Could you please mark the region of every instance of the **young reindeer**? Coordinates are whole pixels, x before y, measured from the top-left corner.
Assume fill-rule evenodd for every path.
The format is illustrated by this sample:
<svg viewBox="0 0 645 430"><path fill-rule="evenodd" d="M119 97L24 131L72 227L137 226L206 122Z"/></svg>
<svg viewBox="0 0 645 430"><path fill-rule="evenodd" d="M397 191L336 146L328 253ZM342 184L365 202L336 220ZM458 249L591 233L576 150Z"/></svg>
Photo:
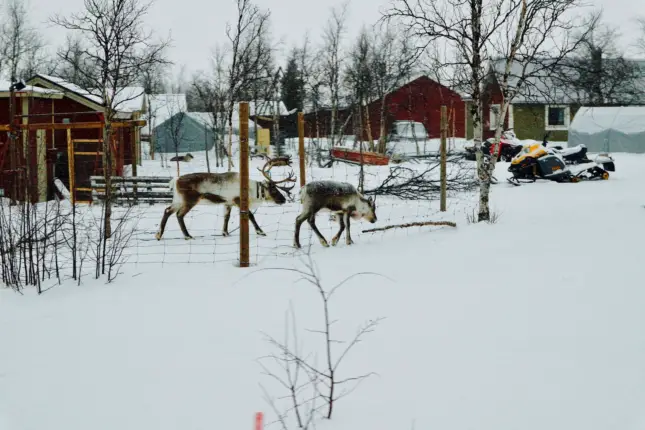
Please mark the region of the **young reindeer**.
<svg viewBox="0 0 645 430"><path fill-rule="evenodd" d="M185 226L184 217L196 204L203 200L215 204L223 204L225 208L223 235L228 236L228 227L232 206L240 206L240 178L238 172L228 172L224 173L194 173L183 175L170 181L169 186L173 193L172 204L165 209L159 230L155 236L158 241L163 235L168 218L175 212L180 227L185 239L192 239ZM280 190L289 195L295 184L290 187L278 185L283 183L296 181L293 170L285 180L273 181L269 175L270 169L275 166L291 166L291 158L281 158L277 159L269 159L260 171L266 180L262 182L249 180L249 209L253 210L264 202L272 202L279 205L285 204L287 200ZM253 213L249 211L249 219L253 225L257 234L262 236L266 235L257 223Z"/></svg>
<svg viewBox="0 0 645 430"><path fill-rule="evenodd" d="M307 183L300 191L300 199L303 206L302 212L295 220L294 246L300 249L299 235L302 224L306 219L323 246L328 247L329 245L315 224L315 216L321 210L327 210L337 215L340 226L338 233L332 239L332 246L336 245L342 233L346 228L346 245L353 244L350 233L350 217L357 220L363 218L374 224L377 220L375 202L371 197L367 198L358 192L354 186L348 183L325 180Z"/></svg>

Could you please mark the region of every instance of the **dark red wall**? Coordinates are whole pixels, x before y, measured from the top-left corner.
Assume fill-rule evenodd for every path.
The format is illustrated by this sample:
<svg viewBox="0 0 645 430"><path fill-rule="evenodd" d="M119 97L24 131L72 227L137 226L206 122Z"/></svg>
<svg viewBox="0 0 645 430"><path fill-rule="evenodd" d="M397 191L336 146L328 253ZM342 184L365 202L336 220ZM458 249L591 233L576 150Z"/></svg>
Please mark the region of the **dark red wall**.
<svg viewBox="0 0 645 430"><path fill-rule="evenodd" d="M431 138L440 138L440 128L441 106L445 105L448 109L449 131L448 136L465 137L466 130L465 115L466 104L458 93L426 77L422 76L387 95L385 99L385 132L389 133L392 122L408 120L423 123ZM316 114L312 113L305 114L305 136L314 138L318 127L320 137L328 136L330 129L330 111L320 111ZM371 135L374 140L379 139L381 130L381 114L382 100L376 100L368 105ZM354 134L353 120L349 120L343 134ZM340 111L338 123L343 124L349 112ZM363 134L364 139L368 138L366 130ZM363 121L365 124L365 115L363 111Z"/></svg>
<svg viewBox="0 0 645 430"><path fill-rule="evenodd" d="M101 116L90 108L68 98L57 99L29 98L29 123L63 123L66 117L71 123L92 122L101 122ZM48 197L53 198L53 190L52 186L54 177L58 177L69 189L69 172L67 152L67 130L46 130L46 145L50 154L48 160ZM96 153L101 151L101 143L75 143L75 152L92 152L92 155L79 155L75 156L76 187L90 188L89 176L101 173L102 165L102 156ZM133 134L130 129L117 129L116 140L117 155L116 160L116 175L122 175L124 163L131 164L131 151ZM23 131L28 134L31 174L29 179L34 186L30 189L37 189L36 131ZM102 139L102 129L98 129L76 129L71 131L71 139ZM0 124L9 124L9 98L0 98ZM7 195L10 191L6 188L14 188L7 185L9 174L0 174L0 187L4 187ZM20 167L25 167L25 155L20 144L18 162ZM89 200L90 192L79 192L76 197L81 200ZM16 114L22 114L22 100L18 97L16 105ZM0 134L0 141L7 141L7 136L4 132ZM31 200L36 201L38 193L34 193ZM9 164L7 160L3 168L8 170ZM52 114L69 113L69 115L50 115ZM45 116L36 116L39 114L48 114ZM21 195L16 197L22 199Z"/></svg>

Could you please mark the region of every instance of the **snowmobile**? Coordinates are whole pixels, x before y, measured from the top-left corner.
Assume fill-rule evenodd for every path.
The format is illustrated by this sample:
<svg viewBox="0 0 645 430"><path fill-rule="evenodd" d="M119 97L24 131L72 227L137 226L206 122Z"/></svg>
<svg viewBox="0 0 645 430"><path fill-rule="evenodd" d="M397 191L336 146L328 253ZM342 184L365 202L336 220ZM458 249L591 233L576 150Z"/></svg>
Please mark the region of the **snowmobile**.
<svg viewBox="0 0 645 430"><path fill-rule="evenodd" d="M615 166L613 158L608 154L598 154L594 160L589 159L587 155L587 148L584 144L580 144L573 147L564 148L561 146L554 146L550 148L562 158L567 165L577 165L591 163L595 163L600 165L607 171L615 172ZM543 142L543 146L547 147L549 132L544 137Z"/></svg>
<svg viewBox="0 0 645 430"><path fill-rule="evenodd" d="M601 179L605 180L609 178L609 173L600 165L594 162L579 165L575 167L567 165L561 155L547 147L543 144L535 143L524 146L522 150L511 162L508 170L514 177L506 179L512 184L518 186L523 182L534 182L538 179L544 179L559 182L578 182L582 180Z"/></svg>
<svg viewBox="0 0 645 430"><path fill-rule="evenodd" d="M513 129L507 129L502 134L500 141L501 147L499 151L498 160L503 161L509 161L521 151L522 146L517 139ZM482 144L482 151L483 155L492 155L492 150L497 151L494 138L488 138ZM476 160L476 152L474 147L465 147L465 159L472 161Z"/></svg>

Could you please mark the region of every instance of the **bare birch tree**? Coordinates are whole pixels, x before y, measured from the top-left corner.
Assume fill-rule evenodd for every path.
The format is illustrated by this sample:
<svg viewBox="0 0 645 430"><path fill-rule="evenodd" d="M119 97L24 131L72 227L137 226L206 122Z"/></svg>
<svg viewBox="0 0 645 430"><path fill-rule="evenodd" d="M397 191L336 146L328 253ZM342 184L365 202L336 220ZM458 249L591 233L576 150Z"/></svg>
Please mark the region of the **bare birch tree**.
<svg viewBox="0 0 645 430"><path fill-rule="evenodd" d="M378 152L386 153L386 141L387 137L386 120L387 95L404 84L406 80L412 73L417 55L405 34L387 24L382 28L378 29L375 33L374 49L371 61L373 88L375 98L381 101L379 108L380 128L378 148Z"/></svg>
<svg viewBox="0 0 645 430"><path fill-rule="evenodd" d="M497 79L504 93L505 105L501 110L500 118L505 118L509 103L517 92L509 89L510 68L516 61L520 61L520 69L528 70L531 59L550 58L549 47L560 51L556 56L561 58L563 52L571 49L571 44L566 34L561 31L566 24L565 13L579 5L575 0L495 0L491 1L477 0L396 0L395 5L385 14L385 19L396 19L405 25L410 34L414 35L417 42L416 48L423 50L434 45L446 43L454 53L452 61L446 61L443 66L452 69L452 73L457 79L467 77L455 85L463 92L470 95L472 100L471 113L474 135L474 143L477 153L477 171L481 179L478 222L490 220L489 202L490 177L495 164L484 166L481 147L483 137L482 110L485 94L481 91L490 76L484 68L485 64L496 56L506 60L508 71L504 70ZM528 77L526 73L516 79L520 89ZM532 68L530 73L545 73L547 67ZM557 61L546 61L551 71ZM498 127L496 133L498 140L502 130ZM573 16L568 27L573 29Z"/></svg>
<svg viewBox="0 0 645 430"><path fill-rule="evenodd" d="M466 73L464 81L457 83L465 94L469 94L472 100L470 111L474 133L474 144L477 155L477 170L481 177L483 170L481 144L483 139L482 110L484 98L482 90L486 74L484 69L487 45L518 6L505 0L494 0L490 1L478 0L396 0L393 6L384 15L385 20L397 20L403 24L407 33L415 38L417 50L423 51L437 44L447 44L454 52L454 58L450 61L445 61L442 66ZM482 211L482 220L486 216Z"/></svg>
<svg viewBox="0 0 645 430"><path fill-rule="evenodd" d="M346 1L339 6L332 8L330 16L323 31L323 45L320 54L322 80L329 97L330 109L330 117L329 144L333 147L336 143L336 134L341 132L338 126L338 114L341 97L341 80L345 57L343 50L343 43L346 32L346 26L348 2Z"/></svg>
<svg viewBox="0 0 645 430"><path fill-rule="evenodd" d="M52 19L53 23L82 38L84 42L81 54L88 59L85 65L94 64L92 68L78 70L88 82L87 92L99 97L103 102L105 124L103 132L103 171L106 183L105 208L103 232L106 240L111 236L111 180L113 165L110 143L113 137L112 126L120 106L124 103L140 96L142 94L125 94L123 89L140 83L143 72L160 64L169 64L164 55L168 41L154 41L152 33L144 30L144 20L153 3L142 3L136 0L84 0L84 11L75 13L67 17L56 14ZM71 64L75 59L63 54L60 58L64 63Z"/></svg>
<svg viewBox="0 0 645 430"><path fill-rule="evenodd" d="M225 131L228 118L227 113L228 99L228 88L229 84L225 62L226 52L220 47L216 47L213 52L212 63L212 70L208 73L200 72L193 77L192 88L201 104L209 114L215 142L215 157L216 167L223 167L223 159L226 151L225 144Z"/></svg>
<svg viewBox="0 0 645 430"><path fill-rule="evenodd" d="M642 55L645 55L645 17L637 18L637 22L640 28L640 33L635 43L636 48L637 48Z"/></svg>
<svg viewBox="0 0 645 430"><path fill-rule="evenodd" d="M494 40L491 49L498 58L503 58L503 69L498 71L494 65L492 71L501 91L502 97L499 117L495 131L495 141L498 142L501 137L509 107L515 97L525 90L530 81L542 82L552 98L562 97L555 88L550 88L550 77L556 74L560 67L587 37L593 29L594 25L586 25L566 13L581 5L577 0L521 0L519 8L513 7L513 12ZM490 186L499 150L499 145L491 156L481 185L480 196L479 221L490 221L489 200ZM576 39L573 35L578 28L585 28L582 37Z"/></svg>
<svg viewBox="0 0 645 430"><path fill-rule="evenodd" d="M642 103L645 98L645 90L641 84L643 73L638 62L626 58L623 50L618 47L617 41L619 33L617 28L613 28L600 21L600 15L592 14L589 19L589 27L583 29L582 33L579 37L578 49L568 58L564 60L552 78L555 84L567 89L578 104L588 106L617 105L630 105Z"/></svg>
<svg viewBox="0 0 645 430"><path fill-rule="evenodd" d="M30 22L27 9L22 0L9 0L4 7L3 16L0 28L0 61L4 63L9 79L14 82L21 78L26 79L41 67L40 63L45 61L44 49L45 45L44 40ZM0 63L0 72L3 65Z"/></svg>
<svg viewBox="0 0 645 430"><path fill-rule="evenodd" d="M233 130L232 121L235 99L239 96L243 89L248 89L249 85L261 64L262 56L258 56L257 49L258 40L265 34L265 27L269 25L270 12L261 10L249 0L236 0L237 6L237 19L234 25L227 24L226 34L230 42L230 61L228 69L228 86L226 108L228 131L228 168L230 172L233 166L232 157L232 140Z"/></svg>

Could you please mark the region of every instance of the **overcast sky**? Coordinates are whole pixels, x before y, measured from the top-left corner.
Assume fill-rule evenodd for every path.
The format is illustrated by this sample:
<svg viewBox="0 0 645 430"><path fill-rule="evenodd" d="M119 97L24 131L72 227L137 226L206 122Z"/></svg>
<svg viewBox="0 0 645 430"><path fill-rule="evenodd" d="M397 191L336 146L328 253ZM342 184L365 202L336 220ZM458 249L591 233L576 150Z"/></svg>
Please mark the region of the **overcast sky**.
<svg viewBox="0 0 645 430"><path fill-rule="evenodd" d="M170 52L171 60L178 65L186 65L188 78L192 71L208 68L211 49L216 43L226 43L225 27L227 21L233 22L235 18L235 0L156 0L147 21L160 36L167 36L170 32L173 42L173 46ZM254 0L258 6L270 9L273 33L276 39L282 38L286 49L296 44L300 44L306 31L310 32L312 42L317 42L331 7L342 2L338 0ZM645 0L587 0L592 4L603 8L606 22L618 27L622 34L621 43L627 46L635 35L638 26L631 20L638 16L645 16ZM52 26L48 21L48 17L57 12L63 13L83 10L83 0L24 0L32 7L34 24L40 27L50 43L55 45L64 41L64 33L59 29ZM389 0L350 0L348 12L348 37L354 36L363 24L371 25L379 19L381 10L389 4Z"/></svg>

